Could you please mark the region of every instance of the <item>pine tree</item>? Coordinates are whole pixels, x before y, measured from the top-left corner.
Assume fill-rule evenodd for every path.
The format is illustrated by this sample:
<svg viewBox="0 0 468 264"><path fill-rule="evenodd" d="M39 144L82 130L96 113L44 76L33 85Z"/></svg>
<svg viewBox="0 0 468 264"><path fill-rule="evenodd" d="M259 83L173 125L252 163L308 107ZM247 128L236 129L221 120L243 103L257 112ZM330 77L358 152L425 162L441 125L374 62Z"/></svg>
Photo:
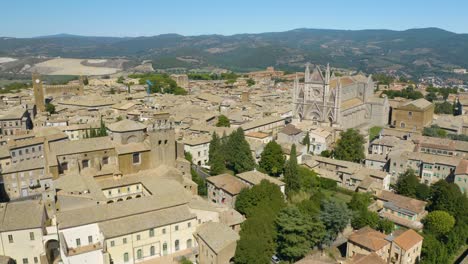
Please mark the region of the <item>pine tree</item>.
<svg viewBox="0 0 468 264"><path fill-rule="evenodd" d="M292 194L300 190L300 179L298 174L297 163L296 147L294 143L291 148L290 157L289 161L286 164L284 176L286 186L285 187L286 194L288 198L290 198Z"/></svg>

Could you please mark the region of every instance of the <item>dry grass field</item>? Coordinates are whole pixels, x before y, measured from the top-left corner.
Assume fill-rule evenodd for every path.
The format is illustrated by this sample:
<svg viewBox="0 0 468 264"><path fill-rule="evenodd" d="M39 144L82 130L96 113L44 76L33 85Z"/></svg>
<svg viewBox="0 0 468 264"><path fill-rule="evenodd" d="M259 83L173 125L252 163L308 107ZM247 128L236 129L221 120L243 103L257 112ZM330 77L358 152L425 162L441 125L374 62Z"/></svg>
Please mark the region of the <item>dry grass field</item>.
<svg viewBox="0 0 468 264"><path fill-rule="evenodd" d="M97 64L96 66L90 66L91 63L87 63L85 66L82 62L88 60L82 59L56 58L39 63L35 64L29 71L32 72L36 71L42 74L49 75L85 75L89 76L94 75L101 75L114 74L122 69L115 67L105 67L103 64L108 60L90 60L87 62L93 62Z"/></svg>

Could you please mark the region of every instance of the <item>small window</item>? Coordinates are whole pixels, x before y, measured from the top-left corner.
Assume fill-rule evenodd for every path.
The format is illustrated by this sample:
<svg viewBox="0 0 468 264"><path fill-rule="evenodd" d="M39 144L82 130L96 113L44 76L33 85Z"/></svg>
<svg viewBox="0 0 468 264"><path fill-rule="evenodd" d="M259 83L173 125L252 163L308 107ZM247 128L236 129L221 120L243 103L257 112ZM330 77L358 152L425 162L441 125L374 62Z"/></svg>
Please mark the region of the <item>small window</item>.
<svg viewBox="0 0 468 264"><path fill-rule="evenodd" d="M189 223L187 225L189 229L191 226L191 222L187 222Z"/></svg>
<svg viewBox="0 0 468 264"><path fill-rule="evenodd" d="M8 235L9 244L10 243L14 243L13 235Z"/></svg>
<svg viewBox="0 0 468 264"><path fill-rule="evenodd" d="M79 247L81 246L81 243L80 238L77 238L76 241L76 246Z"/></svg>
<svg viewBox="0 0 468 264"><path fill-rule="evenodd" d="M179 229L178 225L175 226L175 231L178 231Z"/></svg>
<svg viewBox="0 0 468 264"><path fill-rule="evenodd" d="M152 246L150 248L150 255L153 256L155 255L155 248L156 247Z"/></svg>
<svg viewBox="0 0 468 264"><path fill-rule="evenodd" d="M168 247L166 242L164 242L163 245L163 255L167 255L167 253Z"/></svg>
<svg viewBox="0 0 468 264"><path fill-rule="evenodd" d="M149 235L150 237L154 237L154 229L150 229L149 231Z"/></svg>
<svg viewBox="0 0 468 264"><path fill-rule="evenodd" d="M31 241L35 240L34 232L30 232L29 235L30 235L30 239Z"/></svg>
<svg viewBox="0 0 468 264"><path fill-rule="evenodd" d="M133 163L134 164L139 164L140 162L140 153L133 153L132 157Z"/></svg>
<svg viewBox="0 0 468 264"><path fill-rule="evenodd" d="M138 249L137 252L137 259L142 259L143 257L142 249Z"/></svg>
<svg viewBox="0 0 468 264"><path fill-rule="evenodd" d="M82 162L82 166L83 170L84 168L88 168L89 166L89 160L83 160Z"/></svg>
<svg viewBox="0 0 468 264"><path fill-rule="evenodd" d="M141 236L139 235L137 235L136 239L139 240L141 239Z"/></svg>
<svg viewBox="0 0 468 264"><path fill-rule="evenodd" d="M125 263L129 262L129 254L128 253L124 253L124 261Z"/></svg>
<svg viewBox="0 0 468 264"><path fill-rule="evenodd" d="M36 257L34 257L34 263L38 263L38 258Z"/></svg>
<svg viewBox="0 0 468 264"><path fill-rule="evenodd" d="M162 230L162 234L166 234L166 229L164 227Z"/></svg>
<svg viewBox="0 0 468 264"><path fill-rule="evenodd" d="M412 111L408 112L408 116L410 116L410 117L414 114L411 112Z"/></svg>
<svg viewBox="0 0 468 264"><path fill-rule="evenodd" d="M115 245L115 241L111 241L110 244L111 247L114 247Z"/></svg>
<svg viewBox="0 0 468 264"><path fill-rule="evenodd" d="M123 244L126 244L127 242L127 238L123 238Z"/></svg>
<svg viewBox="0 0 468 264"><path fill-rule="evenodd" d="M28 258L23 258L23 264L28 264Z"/></svg>
<svg viewBox="0 0 468 264"><path fill-rule="evenodd" d="M68 169L68 162L63 162L61 165L63 171L69 170Z"/></svg>
<svg viewBox="0 0 468 264"><path fill-rule="evenodd" d="M103 157L102 160L102 164L105 165L109 163L109 157Z"/></svg>
<svg viewBox="0 0 468 264"><path fill-rule="evenodd" d="M179 240L176 240L175 243L175 249L177 252L180 248L179 244Z"/></svg>
<svg viewBox="0 0 468 264"><path fill-rule="evenodd" d="M92 236L88 236L88 243L91 244L93 243L93 237Z"/></svg>

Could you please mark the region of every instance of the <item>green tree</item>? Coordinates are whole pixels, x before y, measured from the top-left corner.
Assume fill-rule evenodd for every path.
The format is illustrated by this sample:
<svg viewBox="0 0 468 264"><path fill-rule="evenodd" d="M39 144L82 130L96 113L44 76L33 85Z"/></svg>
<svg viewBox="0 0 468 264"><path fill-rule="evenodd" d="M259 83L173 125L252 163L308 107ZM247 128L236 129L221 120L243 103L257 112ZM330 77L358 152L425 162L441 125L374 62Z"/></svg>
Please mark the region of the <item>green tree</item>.
<svg viewBox="0 0 468 264"><path fill-rule="evenodd" d="M230 122L229 118L224 115L220 115L219 117L218 115L218 122L216 124L217 127L230 127Z"/></svg>
<svg viewBox="0 0 468 264"><path fill-rule="evenodd" d="M362 228L366 226L369 226L374 229L378 227L379 221L380 220L378 215L376 212L372 212L366 209L365 210L361 210L359 211L353 212L353 217L351 221L351 225L354 229L358 229Z"/></svg>
<svg viewBox="0 0 468 264"><path fill-rule="evenodd" d="M296 148L295 144L293 144L291 148L290 154L290 158L286 163L284 175L285 185L285 191L288 198L294 193L298 192L301 188L300 183L297 166L298 167L297 163Z"/></svg>
<svg viewBox="0 0 468 264"><path fill-rule="evenodd" d="M45 105L45 109L49 114L53 114L57 112L56 111L55 105L51 104L53 103L48 103Z"/></svg>
<svg viewBox="0 0 468 264"><path fill-rule="evenodd" d="M242 225L240 233L240 239L237 244L235 256L235 263L249 264L252 263L258 264L269 263L270 259L276 248L276 235L275 220L279 211L285 207L284 197L278 186L263 179L260 184L254 186L250 189L243 189L236 199L236 209L247 216L247 220Z"/></svg>
<svg viewBox="0 0 468 264"><path fill-rule="evenodd" d="M262 153L261 152L261 157L259 163L260 168L264 170L268 174L272 176L278 177L283 171L285 159L281 146L274 141L270 141L265 147Z"/></svg>
<svg viewBox="0 0 468 264"><path fill-rule="evenodd" d="M437 103L435 104L435 108L434 113L439 114L453 114L454 112L454 108L452 104L446 101L442 103Z"/></svg>
<svg viewBox="0 0 468 264"><path fill-rule="evenodd" d="M107 136L108 134L107 135L107 130L104 122L102 116L101 116L100 120L100 124L99 133L98 133L100 137Z"/></svg>
<svg viewBox="0 0 468 264"><path fill-rule="evenodd" d="M378 230L386 234L390 234L394 229L395 228L394 223L387 219L380 219L377 226L377 230Z"/></svg>
<svg viewBox="0 0 468 264"><path fill-rule="evenodd" d="M226 155L225 160L226 158L227 167L236 173L240 173L253 170L255 166L255 162L252 155L249 144L246 140L242 128L239 128L231 134L226 144Z"/></svg>
<svg viewBox="0 0 468 264"><path fill-rule="evenodd" d="M325 233L325 228L321 222L311 221L295 206L289 206L280 211L276 219L277 237L278 252L281 257L287 260L293 261L297 260L307 254L309 250L321 241Z"/></svg>
<svg viewBox="0 0 468 264"><path fill-rule="evenodd" d="M221 141L216 132L212 134L212 140L210 141L209 152L209 156L210 174L213 175L218 175L222 173L226 170L224 157L223 152L223 147Z"/></svg>
<svg viewBox="0 0 468 264"><path fill-rule="evenodd" d="M372 200L372 196L368 193L360 193L356 192L354 193L353 193L351 201L348 204L348 208L354 211L367 210L368 206L371 204Z"/></svg>
<svg viewBox="0 0 468 264"><path fill-rule="evenodd" d="M271 257L274 253L276 249L276 245L275 241L276 235L274 221L277 213L265 206L256 212L256 214L247 219L242 225L240 233L240 240L238 241L234 258L236 264L261 264L270 263Z"/></svg>
<svg viewBox="0 0 468 264"><path fill-rule="evenodd" d="M329 150L323 150L320 154L320 156L330 158L332 156L332 152Z"/></svg>
<svg viewBox="0 0 468 264"><path fill-rule="evenodd" d="M456 221L462 223L468 221L468 198L462 193L457 185L453 183L449 183L444 180L440 180L431 186L432 192L428 210L431 211L440 210L448 212L451 215L455 217Z"/></svg>
<svg viewBox="0 0 468 264"><path fill-rule="evenodd" d="M430 93L426 94L425 99L431 102L435 101L436 99L437 101L437 95L433 92L428 92Z"/></svg>
<svg viewBox="0 0 468 264"><path fill-rule="evenodd" d="M321 244L324 245L331 245L336 238L339 232L342 232L348 224L350 220L350 212L346 205L341 202L333 200L324 200L321 202L321 206L320 219L325 227L326 232Z"/></svg>
<svg viewBox="0 0 468 264"><path fill-rule="evenodd" d="M447 233L452 230L455 224L455 220L453 216L448 213L444 211L438 210L429 213L424 220L426 230L437 235L442 235Z"/></svg>
<svg viewBox="0 0 468 264"><path fill-rule="evenodd" d="M198 191L198 195L205 196L207 195L207 188L205 180L192 168L191 167L191 171L192 181L194 181L197 185Z"/></svg>
<svg viewBox="0 0 468 264"><path fill-rule="evenodd" d="M310 149L310 137L309 132L308 130L302 141L302 144L306 146L307 146L307 153L309 153Z"/></svg>
<svg viewBox="0 0 468 264"><path fill-rule="evenodd" d="M235 205L235 209L241 213L249 217L255 214L256 210L259 206L264 204L271 208L275 211L278 211L285 206L284 197L279 187L276 185L266 180L262 180L260 184L256 185L251 188L242 189L236 199Z"/></svg>
<svg viewBox="0 0 468 264"><path fill-rule="evenodd" d="M365 141L363 136L359 134L357 130L353 129L349 129L344 132L341 132L340 135L341 138L338 140L337 145L334 151L334 157L340 160L355 162L359 162L365 158L364 151L364 147Z"/></svg>
<svg viewBox="0 0 468 264"><path fill-rule="evenodd" d="M314 189L320 186L320 182L318 177L316 173L314 171L302 166L298 166L297 168L301 189L302 190L311 193Z"/></svg>
<svg viewBox="0 0 468 264"><path fill-rule="evenodd" d="M246 82L249 87L255 85L256 82L251 78L249 78L249 80L248 78Z"/></svg>
<svg viewBox="0 0 468 264"><path fill-rule="evenodd" d="M122 84L124 83L124 77L123 76L119 76L116 82Z"/></svg>
<svg viewBox="0 0 468 264"><path fill-rule="evenodd" d="M193 157L191 153L186 151L185 150L184 155L185 159L188 160L192 165L193 161Z"/></svg>
<svg viewBox="0 0 468 264"><path fill-rule="evenodd" d="M446 248L443 243L439 240L432 234L425 234L423 243L422 247L421 258L421 264L449 264L449 256Z"/></svg>
<svg viewBox="0 0 468 264"><path fill-rule="evenodd" d="M416 192L417 188L420 183L414 172L415 171L410 168L400 175L398 179L395 187L396 191L398 194L406 196L415 198L416 196Z"/></svg>

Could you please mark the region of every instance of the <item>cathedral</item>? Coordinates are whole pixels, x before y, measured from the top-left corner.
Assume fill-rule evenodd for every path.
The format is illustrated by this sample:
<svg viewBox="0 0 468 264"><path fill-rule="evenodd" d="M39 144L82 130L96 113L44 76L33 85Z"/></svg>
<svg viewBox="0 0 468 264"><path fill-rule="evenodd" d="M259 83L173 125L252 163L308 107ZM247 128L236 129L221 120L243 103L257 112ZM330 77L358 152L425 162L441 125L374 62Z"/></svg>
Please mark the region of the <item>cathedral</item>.
<svg viewBox="0 0 468 264"><path fill-rule="evenodd" d="M331 73L329 64L323 73L319 66L315 66L312 72L308 63L305 70L304 82L300 83L297 77L293 87L293 118L295 122L309 121L316 125L336 127L342 129L355 128L367 126L383 126L388 123L389 111L389 104L387 98L379 98L374 96L374 84L371 76L367 77L360 74L352 76L335 77L335 75Z"/></svg>

